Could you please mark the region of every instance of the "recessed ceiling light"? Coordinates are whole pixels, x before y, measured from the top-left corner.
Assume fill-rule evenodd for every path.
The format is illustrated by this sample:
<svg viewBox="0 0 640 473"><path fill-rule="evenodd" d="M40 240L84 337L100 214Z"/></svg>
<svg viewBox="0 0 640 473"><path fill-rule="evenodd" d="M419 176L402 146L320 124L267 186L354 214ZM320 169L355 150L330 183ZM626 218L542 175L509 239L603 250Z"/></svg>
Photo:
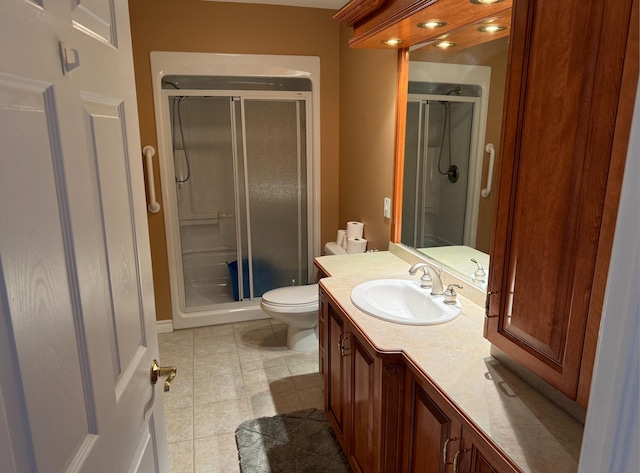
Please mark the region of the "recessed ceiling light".
<svg viewBox="0 0 640 473"><path fill-rule="evenodd" d="M491 24L489 25L485 25L478 28L477 30L481 32L491 33L495 33L501 31L503 31L507 29L507 27L502 25L497 25Z"/></svg>
<svg viewBox="0 0 640 473"><path fill-rule="evenodd" d="M419 28L434 29L439 28L444 26L448 23L447 22L442 20L427 20L429 21L422 22L417 25Z"/></svg>
<svg viewBox="0 0 640 473"><path fill-rule="evenodd" d="M404 42L403 41L402 39L392 38L393 39L388 39L380 42L382 43L389 46L395 46L400 44Z"/></svg>
<svg viewBox="0 0 640 473"><path fill-rule="evenodd" d="M435 46L442 49L447 49L455 46L457 44L450 41L444 40L445 41L441 41L434 43L434 47Z"/></svg>
<svg viewBox="0 0 640 473"><path fill-rule="evenodd" d="M499 3L505 1L503 0L468 0L470 1L470 3L483 5L487 5Z"/></svg>

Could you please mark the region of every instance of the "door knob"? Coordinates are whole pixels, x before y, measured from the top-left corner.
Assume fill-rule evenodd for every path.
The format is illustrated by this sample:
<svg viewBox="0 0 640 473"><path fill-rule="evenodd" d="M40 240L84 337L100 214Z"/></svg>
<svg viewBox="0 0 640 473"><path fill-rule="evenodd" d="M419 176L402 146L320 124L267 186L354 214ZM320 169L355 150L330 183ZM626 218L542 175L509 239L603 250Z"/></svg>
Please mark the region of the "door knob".
<svg viewBox="0 0 640 473"><path fill-rule="evenodd" d="M164 384L164 392L168 392L170 389L170 385L173 380L176 376L177 372L177 367L173 366L162 367L158 365L157 360L154 359L152 363L150 377L152 386L156 384L159 378L166 377Z"/></svg>

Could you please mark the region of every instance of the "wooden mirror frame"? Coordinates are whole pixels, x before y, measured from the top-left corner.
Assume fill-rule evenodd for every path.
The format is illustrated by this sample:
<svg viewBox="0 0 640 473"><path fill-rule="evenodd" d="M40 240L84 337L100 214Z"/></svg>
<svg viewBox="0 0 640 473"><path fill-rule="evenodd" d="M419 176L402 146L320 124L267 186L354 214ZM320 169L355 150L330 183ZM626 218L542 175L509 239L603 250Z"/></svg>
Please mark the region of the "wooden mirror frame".
<svg viewBox="0 0 640 473"><path fill-rule="evenodd" d="M393 186L392 205L391 230L390 241L394 243L400 243L401 239L403 186L404 164L406 129L406 122L408 91L409 61L409 48L398 49L397 68L396 99L396 124L394 146Z"/></svg>

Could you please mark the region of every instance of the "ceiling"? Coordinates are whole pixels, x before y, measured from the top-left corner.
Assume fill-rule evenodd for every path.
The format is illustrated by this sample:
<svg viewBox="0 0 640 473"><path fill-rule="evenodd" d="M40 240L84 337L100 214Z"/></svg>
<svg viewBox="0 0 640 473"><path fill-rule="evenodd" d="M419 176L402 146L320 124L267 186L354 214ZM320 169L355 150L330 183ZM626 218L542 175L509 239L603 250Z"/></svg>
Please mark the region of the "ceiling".
<svg viewBox="0 0 640 473"><path fill-rule="evenodd" d="M320 8L334 10L339 10L350 0L204 0L207 1L214 1L230 3L243 3L266 4L276 5L293 6L315 8Z"/></svg>

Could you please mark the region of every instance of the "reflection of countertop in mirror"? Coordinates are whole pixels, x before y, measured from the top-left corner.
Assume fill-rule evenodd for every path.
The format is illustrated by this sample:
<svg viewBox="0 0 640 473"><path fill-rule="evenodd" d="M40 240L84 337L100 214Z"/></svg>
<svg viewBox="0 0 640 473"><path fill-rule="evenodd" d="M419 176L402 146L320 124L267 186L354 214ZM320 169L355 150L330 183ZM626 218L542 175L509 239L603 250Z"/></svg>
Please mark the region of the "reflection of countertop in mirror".
<svg viewBox="0 0 640 473"><path fill-rule="evenodd" d="M583 425L504 366L490 355L490 343L483 338L484 309L460 295L463 311L458 318L446 324L431 326L409 326L390 323L370 316L357 309L350 300L351 289L366 280L387 278L416 279L408 274L409 263L389 252L379 252L338 256L325 256L316 259L316 264L330 276L319 282L379 351L402 351L456 406L525 472L550 473L576 472L581 445Z"/></svg>
<svg viewBox="0 0 640 473"><path fill-rule="evenodd" d="M472 258L476 259L483 267L488 274L490 258L489 255L473 248L468 246L460 245L462 246L452 246L421 248L417 250L442 263L468 278L472 278L474 273L478 266L470 260ZM485 283L481 284L476 281L476 284L486 288L486 277Z"/></svg>

